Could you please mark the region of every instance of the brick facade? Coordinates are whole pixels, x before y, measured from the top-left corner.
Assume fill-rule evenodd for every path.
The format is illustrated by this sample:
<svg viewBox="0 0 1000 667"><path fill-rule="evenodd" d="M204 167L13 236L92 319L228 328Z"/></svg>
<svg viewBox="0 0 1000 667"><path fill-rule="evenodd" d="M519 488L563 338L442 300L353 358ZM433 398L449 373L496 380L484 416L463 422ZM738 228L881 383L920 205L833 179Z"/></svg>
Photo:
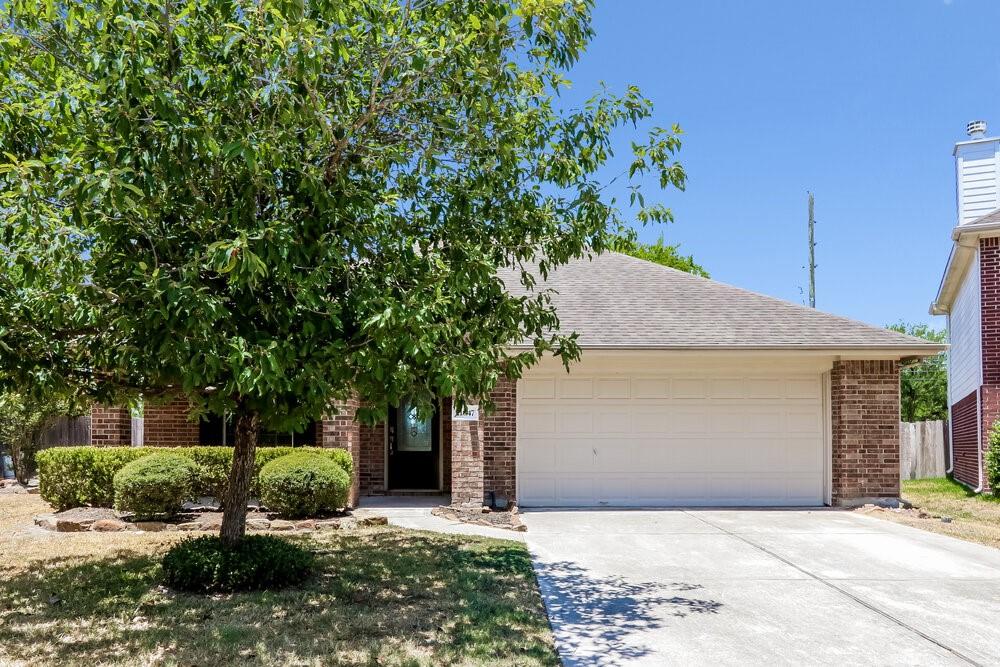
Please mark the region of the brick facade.
<svg viewBox="0 0 1000 667"><path fill-rule="evenodd" d="M832 500L834 505L848 505L869 499L895 499L899 497L900 460L899 453L900 390L899 381L899 361L890 360L852 360L835 362L831 373L832 487Z"/></svg>
<svg viewBox="0 0 1000 667"><path fill-rule="evenodd" d="M492 491L502 495L512 501L516 499L516 433L517 416L516 383L505 380L500 382L490 396L496 407L495 412L485 417L484 446L484 490L487 494Z"/></svg>
<svg viewBox="0 0 1000 667"><path fill-rule="evenodd" d="M978 415L978 392L973 392L951 406L951 422L953 473L956 479L967 485L975 487L979 482L979 459L978 450L979 446L980 426Z"/></svg>
<svg viewBox="0 0 1000 667"><path fill-rule="evenodd" d="M333 407L330 414L317 424L317 446L345 449L351 454L354 468L354 473L349 501L350 505L354 506L360 493L359 480L359 475L361 467L362 427L355 418L359 404L357 400L352 399L347 401L337 402Z"/></svg>
<svg viewBox="0 0 1000 667"><path fill-rule="evenodd" d="M166 402L152 402L144 405L143 418L143 444L149 446L186 446L198 444L200 439L199 424L189 418L190 412L190 406L187 400L183 398L176 398Z"/></svg>
<svg viewBox="0 0 1000 667"><path fill-rule="evenodd" d="M362 495L384 494L386 490L385 470L386 458L385 423L374 425L360 425L360 431L361 445L360 456L359 479L360 491Z"/></svg>
<svg viewBox="0 0 1000 667"><path fill-rule="evenodd" d="M129 408L104 406L97 405L91 409L91 444L97 446L118 446L131 444L131 416Z"/></svg>

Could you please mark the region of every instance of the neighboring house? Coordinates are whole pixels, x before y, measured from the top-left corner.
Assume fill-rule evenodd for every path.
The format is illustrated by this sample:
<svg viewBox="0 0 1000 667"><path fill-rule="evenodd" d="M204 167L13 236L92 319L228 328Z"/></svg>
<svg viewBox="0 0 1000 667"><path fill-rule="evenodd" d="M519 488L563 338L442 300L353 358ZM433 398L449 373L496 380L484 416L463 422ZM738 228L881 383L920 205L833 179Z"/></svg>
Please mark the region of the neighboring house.
<svg viewBox="0 0 1000 667"><path fill-rule="evenodd" d="M453 415L450 398L443 398L437 416L422 422L405 405L391 413L385 425L365 426L352 420L357 405L343 405L338 416L318 422L303 438L314 444L349 448L357 463L356 493L451 492L453 504L479 504L497 495L525 506L801 506L844 505L899 497L899 366L941 351L943 346L814 310L616 253L609 253L555 269L543 287L552 288L563 330L579 331L583 357L568 374L557 361L541 363L516 383L503 382L491 396L498 409L492 415ZM180 401L164 407L146 406L144 439L147 445L221 441L225 431L221 423L197 425L187 421L187 405ZM102 407L94 414L93 443L127 442L127 413ZM511 273L502 276L515 293L523 292Z"/></svg>
<svg viewBox="0 0 1000 667"><path fill-rule="evenodd" d="M958 223L951 233L953 245L936 298L930 309L932 315L947 315L950 348L948 374L951 437L951 458L949 470L957 480L977 490L986 489L983 460L991 425L1000 415L1000 137L986 137L986 124L982 120L968 124L969 140L957 143L954 150L956 162Z"/></svg>

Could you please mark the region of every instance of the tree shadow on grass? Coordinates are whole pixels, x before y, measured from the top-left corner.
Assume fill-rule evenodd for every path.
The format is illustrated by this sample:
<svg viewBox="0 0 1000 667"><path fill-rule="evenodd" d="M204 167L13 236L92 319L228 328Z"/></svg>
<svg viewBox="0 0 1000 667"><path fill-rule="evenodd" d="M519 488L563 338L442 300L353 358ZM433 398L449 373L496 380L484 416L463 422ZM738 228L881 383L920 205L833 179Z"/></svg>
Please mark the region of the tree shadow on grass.
<svg viewBox="0 0 1000 667"><path fill-rule="evenodd" d="M572 562L537 562L535 566L541 591L556 637L557 646L565 665L583 664L614 665L651 655L652 649L642 643L636 634L665 629L664 618L682 618L697 614L717 614L724 603L698 597L695 592L702 589L702 585L678 582L668 584L656 583L634 583L617 576L595 576L588 570Z"/></svg>
<svg viewBox="0 0 1000 667"><path fill-rule="evenodd" d="M388 529L300 538L319 555L316 575L302 588L231 595L199 596L173 593L160 585L159 555L128 551L79 563L54 556L28 571L0 570L0 624L8 657L31 664L145 664L157 660L180 664L448 664L557 665L556 658L528 556L522 544Z"/></svg>

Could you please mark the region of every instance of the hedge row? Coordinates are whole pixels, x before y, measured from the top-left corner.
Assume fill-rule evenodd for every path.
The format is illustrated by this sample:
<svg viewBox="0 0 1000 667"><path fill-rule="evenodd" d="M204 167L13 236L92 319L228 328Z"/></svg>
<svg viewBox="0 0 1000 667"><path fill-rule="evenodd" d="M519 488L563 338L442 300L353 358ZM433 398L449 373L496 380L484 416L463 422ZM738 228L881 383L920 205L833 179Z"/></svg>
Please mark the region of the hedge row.
<svg viewBox="0 0 1000 667"><path fill-rule="evenodd" d="M81 506L112 507L114 502L114 475L126 465L146 455L164 452L176 454L192 460L196 468L193 496L208 496L221 499L225 496L233 449L229 447L203 446L173 447L108 447L74 446L70 447L55 447L38 452L37 459L41 498L59 510ZM259 492L256 478L263 466L272 460L293 452L312 452L326 456L341 466L351 479L353 475L353 462L349 453L343 449L311 447L263 447L256 450L255 479L252 491L255 495Z"/></svg>

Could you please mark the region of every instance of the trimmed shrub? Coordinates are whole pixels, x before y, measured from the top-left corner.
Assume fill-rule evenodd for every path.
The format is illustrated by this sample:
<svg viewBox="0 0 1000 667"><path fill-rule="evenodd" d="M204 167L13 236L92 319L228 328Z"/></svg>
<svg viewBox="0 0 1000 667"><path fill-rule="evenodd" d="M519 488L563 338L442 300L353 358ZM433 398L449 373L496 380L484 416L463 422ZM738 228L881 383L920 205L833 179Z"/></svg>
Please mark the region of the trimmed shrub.
<svg viewBox="0 0 1000 667"><path fill-rule="evenodd" d="M296 452L276 459L264 466L259 473L260 499L267 508L289 518L298 518L325 513L344 507L347 502L351 479L341 466L327 457L308 452Z"/></svg>
<svg viewBox="0 0 1000 667"><path fill-rule="evenodd" d="M38 467L40 494L43 499L59 511L80 506L112 507L114 502L114 475L126 465L151 453L152 449L143 447L109 447L76 446L49 448L38 453L36 460Z"/></svg>
<svg viewBox="0 0 1000 667"><path fill-rule="evenodd" d="M164 514L172 515L179 511L183 502L191 497L196 466L189 458L170 453L158 453L143 457L124 466L114 477L115 508L121 511L131 512L140 517L146 517Z"/></svg>
<svg viewBox="0 0 1000 667"><path fill-rule="evenodd" d="M990 432L987 449L984 458L985 475L987 483L991 491L994 496L1000 497L1000 421L996 421L993 425Z"/></svg>
<svg viewBox="0 0 1000 667"><path fill-rule="evenodd" d="M176 454L190 459L196 466L192 493L194 497L211 496L221 500L225 496L233 448L208 446L172 447L110 447L75 446L49 448L38 453L37 458L41 497L59 511L80 506L112 507L114 503L113 476L126 465L140 458L158 452ZM338 464L350 477L353 473L353 463L351 455L343 449L311 447L262 447L256 451L255 478L251 493L259 495L256 476L266 463L291 453L311 452L328 458Z"/></svg>
<svg viewBox="0 0 1000 667"><path fill-rule="evenodd" d="M267 535L249 535L233 548L226 548L217 536L205 536L187 540L172 547L161 561L166 585L176 590L199 593L228 592L254 590L274 589L302 583L312 571L314 558L308 550L287 540Z"/></svg>

